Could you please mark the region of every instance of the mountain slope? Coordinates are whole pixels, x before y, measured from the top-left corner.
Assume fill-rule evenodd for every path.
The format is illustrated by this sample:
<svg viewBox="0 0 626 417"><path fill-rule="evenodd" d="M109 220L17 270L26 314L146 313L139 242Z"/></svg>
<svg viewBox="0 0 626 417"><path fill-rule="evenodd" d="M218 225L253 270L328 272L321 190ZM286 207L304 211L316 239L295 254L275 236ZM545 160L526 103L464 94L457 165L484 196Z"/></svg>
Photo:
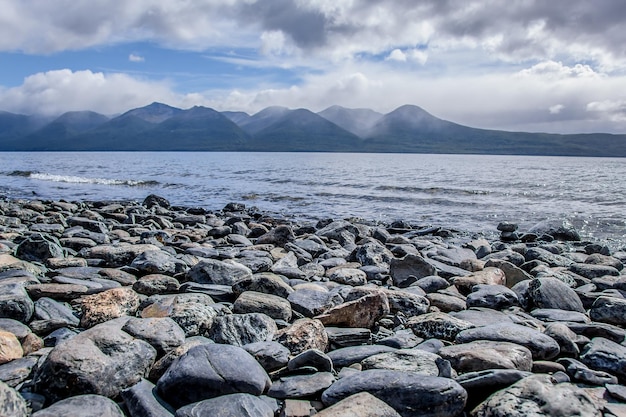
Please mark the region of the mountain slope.
<svg viewBox="0 0 626 417"><path fill-rule="evenodd" d="M291 110L285 107L273 106L264 109L256 113L246 120L239 123L239 126L250 135L254 135L264 129L279 121L284 116L290 112Z"/></svg>
<svg viewBox="0 0 626 417"><path fill-rule="evenodd" d="M336 105L328 108L318 113L321 116L348 131L360 137L366 137L372 128L384 115L369 109L350 109Z"/></svg>
<svg viewBox="0 0 626 417"><path fill-rule="evenodd" d="M182 110L162 103L154 102L149 105L140 108L136 108L129 111L119 117L124 117L133 116L151 123L160 123L170 118L179 114Z"/></svg>
<svg viewBox="0 0 626 417"><path fill-rule="evenodd" d="M322 117L306 109L299 109L289 111L268 126L254 134L251 144L251 149L259 151L306 151L325 152L329 151L340 152L352 152L360 150L362 139Z"/></svg>

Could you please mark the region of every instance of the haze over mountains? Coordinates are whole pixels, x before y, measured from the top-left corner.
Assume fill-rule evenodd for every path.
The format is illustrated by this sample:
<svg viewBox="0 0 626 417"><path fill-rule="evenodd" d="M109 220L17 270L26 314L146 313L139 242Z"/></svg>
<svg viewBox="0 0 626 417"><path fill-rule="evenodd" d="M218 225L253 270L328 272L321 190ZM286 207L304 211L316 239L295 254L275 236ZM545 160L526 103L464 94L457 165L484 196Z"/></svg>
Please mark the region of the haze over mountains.
<svg viewBox="0 0 626 417"><path fill-rule="evenodd" d="M498 131L468 127L437 118L418 106L410 105L402 106L387 114L382 114L369 109L350 109L338 106L333 106L318 113L305 109L290 109L282 107L270 107L252 115L242 112L219 112L210 108L196 106L185 110L158 103L153 103L147 106L130 110L119 116L111 117L88 111L68 112L55 119L0 112L0 151L248 151L357 152L447 153L595 156L626 157L626 135L598 134L583 134L567 135Z"/></svg>

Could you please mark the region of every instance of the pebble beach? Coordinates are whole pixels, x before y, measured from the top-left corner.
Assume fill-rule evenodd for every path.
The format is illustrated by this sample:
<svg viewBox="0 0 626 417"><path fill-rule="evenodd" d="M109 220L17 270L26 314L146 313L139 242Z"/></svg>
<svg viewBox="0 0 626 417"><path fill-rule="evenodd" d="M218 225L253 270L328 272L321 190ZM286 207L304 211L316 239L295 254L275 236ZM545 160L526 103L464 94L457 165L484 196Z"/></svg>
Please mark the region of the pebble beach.
<svg viewBox="0 0 626 417"><path fill-rule="evenodd" d="M577 229L559 219L545 221L522 231L514 220L497 223L498 239L437 227L423 227L404 221L385 223L360 218L328 219L305 223L234 202L217 209L172 206L166 198L150 195L139 201L0 200L0 416L153 417L308 417L407 417L626 416L626 250L582 239Z"/></svg>

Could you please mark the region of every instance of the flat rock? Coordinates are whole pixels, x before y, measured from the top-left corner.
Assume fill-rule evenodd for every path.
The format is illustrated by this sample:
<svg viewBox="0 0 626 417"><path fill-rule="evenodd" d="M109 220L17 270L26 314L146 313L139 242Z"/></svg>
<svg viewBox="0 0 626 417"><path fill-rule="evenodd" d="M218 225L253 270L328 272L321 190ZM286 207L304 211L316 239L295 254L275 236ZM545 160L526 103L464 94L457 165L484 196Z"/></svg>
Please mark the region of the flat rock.
<svg viewBox="0 0 626 417"><path fill-rule="evenodd" d="M34 304L31 298L30 298L23 285L15 283L13 284L8 284L0 282L0 317L14 319L21 322L26 323L30 320L34 312Z"/></svg>
<svg viewBox="0 0 626 417"><path fill-rule="evenodd" d="M352 364L359 363L368 357L382 353L396 351L396 349L389 346L381 345L364 345L362 346L356 346L337 349L328 353L328 356L332 361L334 367L339 368L352 365Z"/></svg>
<svg viewBox="0 0 626 417"><path fill-rule="evenodd" d="M418 373L423 375L438 376L440 372L437 363L441 358L439 355L429 352L417 349L403 349L390 352L381 353L365 358L361 363L363 370L372 369L384 369L397 371Z"/></svg>
<svg viewBox="0 0 626 417"><path fill-rule="evenodd" d="M13 360L0 366L0 380L11 387L16 387L30 377L31 373L38 362L39 358L33 355L30 355L22 358Z"/></svg>
<svg viewBox="0 0 626 417"><path fill-rule="evenodd" d="M126 389L121 392L121 396L124 401L124 405L131 417L172 417L176 411L168 405L160 398L156 394L155 385L147 380L143 379L131 387Z"/></svg>
<svg viewBox="0 0 626 417"><path fill-rule="evenodd" d="M274 417L274 411L268 402L256 396L245 393L234 393L200 401L182 407L177 410L176 417L202 417L206 416L217 417Z"/></svg>
<svg viewBox="0 0 626 417"><path fill-rule="evenodd" d="M460 374L470 372L482 371L489 369L516 369L522 371L531 371L532 367L532 354L526 347L509 342L487 341L479 340L472 342L447 346L440 349L438 353L441 357L449 361L452 367Z"/></svg>
<svg viewBox="0 0 626 417"><path fill-rule="evenodd" d="M292 316L292 310L290 302L284 298L276 295L269 294L252 291L245 291L239 295L233 306L233 313L262 313L274 319L283 320L289 322Z"/></svg>
<svg viewBox="0 0 626 417"><path fill-rule="evenodd" d="M626 299L622 298L607 296L599 296L593 303L589 312L590 318L595 321L607 323L623 327L626 323Z"/></svg>
<svg viewBox="0 0 626 417"><path fill-rule="evenodd" d="M238 295L246 291L251 291L274 295L282 298L286 298L295 291L279 275L271 273L257 273L248 278L238 280L232 287L233 292Z"/></svg>
<svg viewBox="0 0 626 417"><path fill-rule="evenodd" d="M510 316L502 312L488 308L478 307L473 307L466 310L450 312L449 315L464 321L474 324L474 326L479 327L506 322L512 322Z"/></svg>
<svg viewBox="0 0 626 417"><path fill-rule="evenodd" d="M180 285L179 281L176 278L159 273L157 274L151 274L141 277L132 284L132 289L139 294L148 295L176 293L179 291Z"/></svg>
<svg viewBox="0 0 626 417"><path fill-rule="evenodd" d="M286 399L288 398L295 399L312 397L320 393L332 385L335 380L335 378L331 372L319 372L308 375L299 375L279 378L273 382L267 394L268 396L279 399Z"/></svg>
<svg viewBox="0 0 626 417"><path fill-rule="evenodd" d="M327 405L332 405L354 394L361 392L368 392L386 403L404 417L419 415L425 417L452 417L458 415L464 408L467 397L466 391L457 383L450 379L390 370L367 370L350 375L340 379L336 382L322 394L322 401Z"/></svg>
<svg viewBox="0 0 626 417"><path fill-rule="evenodd" d="M533 359L551 359L555 357L559 354L560 350L558 343L550 337L534 329L521 325L513 323L502 323L465 330L458 333L455 339L455 343L466 343L481 340L486 340L508 342L527 347L532 353Z"/></svg>
<svg viewBox="0 0 626 417"><path fill-rule="evenodd" d="M390 274L395 285L400 287L407 286L418 279L436 274L436 269L424 258L418 255L412 255L410 254L401 259L393 258L390 262Z"/></svg>
<svg viewBox="0 0 626 417"><path fill-rule="evenodd" d="M586 391L569 383L557 383L547 375L533 375L523 379L504 389L497 392L480 404L470 413L470 417L518 417L578 416L601 417L603 413Z"/></svg>
<svg viewBox="0 0 626 417"><path fill-rule="evenodd" d="M469 275L455 277L451 279L452 284L455 285L462 294L469 294L474 286L479 284L494 285L506 285L505 274L501 269L493 267L488 267L481 271L476 271Z"/></svg>
<svg viewBox="0 0 626 417"><path fill-rule="evenodd" d="M242 348L236 346L217 344L202 344L192 348L173 362L162 377L157 382L157 393L169 403L178 408L188 404L228 394L243 393L259 395L269 389L271 382L266 372L254 358Z"/></svg>
<svg viewBox="0 0 626 417"><path fill-rule="evenodd" d="M204 284L233 285L242 280L252 278L252 271L245 266L233 260L228 259L223 261L212 259L203 259L191 268L187 273L187 279L194 282Z"/></svg>
<svg viewBox="0 0 626 417"><path fill-rule="evenodd" d="M595 337L584 348L580 356L580 361L589 367L595 370L607 372L618 377L622 382L626 380L626 347L622 345L601 337Z"/></svg>
<svg viewBox="0 0 626 417"><path fill-rule="evenodd" d="M517 305L519 305L517 294L505 286L503 285L492 285L478 284L473 287L471 293L467 295L466 304L468 308L475 307L481 307L490 308L496 310L500 310Z"/></svg>
<svg viewBox="0 0 626 417"><path fill-rule="evenodd" d="M367 344L371 341L372 333L370 329L360 328L350 328L326 327L326 330L331 348L334 349L345 347Z"/></svg>
<svg viewBox="0 0 626 417"><path fill-rule="evenodd" d="M326 408L315 414L318 417L353 417L357 416L362 417L400 417L400 415L390 406L367 392L361 392L347 397L331 406Z"/></svg>
<svg viewBox="0 0 626 417"><path fill-rule="evenodd" d="M591 321L589 317L585 313L574 311L566 311L558 309L548 309L542 308L540 309L535 309L530 312L531 316L545 322L562 322L585 323L590 323Z"/></svg>
<svg viewBox="0 0 626 417"><path fill-rule="evenodd" d="M143 275L148 274L156 274L173 275L184 272L187 268L185 264L167 252L160 250L147 250L138 255L130 264L131 267L141 272Z"/></svg>
<svg viewBox="0 0 626 417"><path fill-rule="evenodd" d="M290 353L288 349L277 342L271 341L267 341L265 342L256 342L248 344L242 346L242 348L252 355L267 372L275 371L288 365Z"/></svg>
<svg viewBox="0 0 626 417"><path fill-rule="evenodd" d="M100 259L104 261L105 266L115 268L129 265L134 259L142 253L148 251L159 251L160 248L151 244L133 244L119 243L121 244L105 245L100 245L90 248L83 249L80 253L82 257Z"/></svg>
<svg viewBox="0 0 626 417"><path fill-rule="evenodd" d="M183 330L175 321L168 317L160 318L145 318L131 317L122 328L122 330L134 337L145 341L155 348L159 357L169 352L182 344L185 340L185 334Z"/></svg>
<svg viewBox="0 0 626 417"><path fill-rule="evenodd" d="M327 310L344 302L343 298L337 293L310 288L298 288L291 294L287 298L291 305L293 310L305 316L310 318L320 314Z"/></svg>
<svg viewBox="0 0 626 417"><path fill-rule="evenodd" d="M387 297L383 294L378 294L366 295L356 300L340 304L325 311L322 315L316 316L325 326L352 327L363 328L371 328L381 318L389 313L389 303Z"/></svg>
<svg viewBox="0 0 626 417"><path fill-rule="evenodd" d="M574 263L569 266L569 270L574 273L583 277L591 279L604 276L620 276L620 271L616 268L612 266L606 265L596 264L578 263Z"/></svg>

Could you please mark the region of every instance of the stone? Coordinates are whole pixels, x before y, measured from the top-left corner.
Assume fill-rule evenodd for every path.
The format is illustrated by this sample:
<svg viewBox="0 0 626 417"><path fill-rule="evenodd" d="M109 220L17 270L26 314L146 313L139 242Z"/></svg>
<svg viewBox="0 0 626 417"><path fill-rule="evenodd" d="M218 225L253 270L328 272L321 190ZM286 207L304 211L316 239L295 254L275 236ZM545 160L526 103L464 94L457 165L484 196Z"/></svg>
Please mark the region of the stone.
<svg viewBox="0 0 626 417"><path fill-rule="evenodd" d="M592 320L611 324L623 327L626 325L626 299L622 298L607 296L599 296L593 303L589 312L589 316Z"/></svg>
<svg viewBox="0 0 626 417"><path fill-rule="evenodd" d="M181 356L193 347L203 344L215 343L204 336L192 336L187 338L183 344L168 353L156 361L149 371L148 378L151 381L157 381L177 358Z"/></svg>
<svg viewBox="0 0 626 417"><path fill-rule="evenodd" d="M263 368L268 372L274 371L284 367L289 363L290 351L279 343L274 341L266 341L264 342L256 342L243 345L242 348L252 355Z"/></svg>
<svg viewBox="0 0 626 417"><path fill-rule="evenodd" d="M273 319L266 315L261 313L247 313L245 314L234 314L216 317L208 333L209 338L218 343L240 346L256 342L271 341L278 329Z"/></svg>
<svg viewBox="0 0 626 417"><path fill-rule="evenodd" d="M279 296L251 291L245 291L239 295L233 306L233 313L262 313L274 319L290 322L292 315L292 310L291 305L288 300Z"/></svg>
<svg viewBox="0 0 626 417"><path fill-rule="evenodd" d="M467 393L461 386L451 379L389 370L366 370L340 379L332 385L322 395L322 401L327 405L332 405L354 394L361 392L368 392L389 405L403 417L414 416L418 415L424 417L447 416L451 417L460 414L466 403Z"/></svg>
<svg viewBox="0 0 626 417"><path fill-rule="evenodd" d="M618 384L618 378L604 371L593 370L589 368L581 362L572 358L560 358L557 362L565 367L565 371L572 381L573 381L589 385L599 386L603 386L606 384Z"/></svg>
<svg viewBox="0 0 626 417"><path fill-rule="evenodd" d="M147 380L143 379L131 387L126 389L121 392L121 396L124 402L124 406L128 411L131 417L172 417L176 411L161 399L156 393L156 388L154 384Z"/></svg>
<svg viewBox="0 0 626 417"><path fill-rule="evenodd" d="M493 267L488 267L481 271L477 271L469 275L455 277L451 279L452 284L458 288L459 292L466 295L470 293L475 285L481 284L492 285L506 285L505 274L501 269Z"/></svg>
<svg viewBox="0 0 626 417"><path fill-rule="evenodd" d="M328 336L331 349L367 344L371 341L372 333L370 329L358 328L350 328L326 327L326 332Z"/></svg>
<svg viewBox="0 0 626 417"><path fill-rule="evenodd" d="M315 368L320 372L333 372L333 367L332 360L323 352L316 349L310 349L297 355L290 359L287 365L288 369L293 371L300 368L309 367Z"/></svg>
<svg viewBox="0 0 626 417"><path fill-rule="evenodd" d="M13 284L3 283L0 280L0 318L10 318L21 322L26 323L30 320L34 312L34 304L31 298L30 298L23 285L15 283Z"/></svg>
<svg viewBox="0 0 626 417"><path fill-rule="evenodd" d="M0 415L9 417L29 417L30 415L27 404L23 397L14 389L9 386L0 380Z"/></svg>
<svg viewBox="0 0 626 417"><path fill-rule="evenodd" d="M547 322L563 322L586 323L590 323L591 320L589 318L585 313L573 311L566 311L558 309L535 309L530 312L530 315L542 321Z"/></svg>
<svg viewBox="0 0 626 417"><path fill-rule="evenodd" d="M208 304L212 304L211 298L204 294L184 294L188 296L186 297L183 294L158 301L148 306L141 311L141 318L160 317L169 317L180 326L188 337L207 334L218 314L216 310Z"/></svg>
<svg viewBox="0 0 626 417"><path fill-rule="evenodd" d="M357 416L362 417L401 417L396 411L387 404L367 392L361 392L347 397L331 406L326 408L314 415L318 417L353 417Z"/></svg>
<svg viewBox="0 0 626 417"><path fill-rule="evenodd" d="M180 285L179 281L175 278L170 276L161 274L151 274L143 276L133 283L132 288L135 292L145 295L166 294L176 293L179 291Z"/></svg>
<svg viewBox="0 0 626 417"><path fill-rule="evenodd" d="M570 311L574 311L584 313L585 311L583 304L576 292L571 288L560 280L556 278L547 277L530 280L528 294L531 300L531 305L537 308L556 309Z"/></svg>
<svg viewBox="0 0 626 417"><path fill-rule="evenodd" d="M344 300L337 292L329 292L316 286L316 289L310 288L300 288L289 295L287 299L290 303L293 310L307 317L311 318L322 313L327 310L333 307L341 304Z"/></svg>
<svg viewBox="0 0 626 417"><path fill-rule="evenodd" d="M24 353L20 342L14 334L10 332L6 331L0 330L0 365L1 365L14 360L22 357Z"/></svg>
<svg viewBox="0 0 626 417"><path fill-rule="evenodd" d="M340 368L352 365L352 364L359 363L368 357L383 353L396 351L398 349L383 345L365 345L361 346L357 346L342 348L331 351L327 354L333 364L334 368Z"/></svg>
<svg viewBox="0 0 626 417"><path fill-rule="evenodd" d="M464 310L467 308L465 300L465 297L461 297L454 295L447 294L439 292L429 293L426 296L426 297L430 304L430 311L440 311L446 313L450 312L454 312Z"/></svg>
<svg viewBox="0 0 626 417"><path fill-rule="evenodd" d="M397 371L418 373L424 375L439 376L439 368L437 363L443 359L438 355L430 352L417 349L403 349L390 352L381 353L367 357L360 362L363 370L374 369L384 369Z"/></svg>
<svg viewBox="0 0 626 417"><path fill-rule="evenodd" d="M68 305L47 297L42 297L34 302L34 318L41 320L48 320L63 323L69 326L78 326L80 321L73 311Z"/></svg>
<svg viewBox="0 0 626 417"><path fill-rule="evenodd" d="M88 328L106 321L127 315L131 316L135 314L139 307L140 303L138 294L129 287L122 287L108 290L100 293L87 296L83 298L81 306L82 314L80 322L81 327Z"/></svg>
<svg viewBox="0 0 626 417"><path fill-rule="evenodd" d="M580 356L580 361L590 368L595 370L607 372L618 377L621 382L626 381L626 347L607 339L599 337L594 337L584 348Z"/></svg>
<svg viewBox="0 0 626 417"><path fill-rule="evenodd" d="M170 404L177 408L196 402L229 394L244 393L255 395L260 395L269 389L271 382L269 376L256 360L245 350L237 346L217 344L201 344L190 349L184 354L174 361L157 383L157 393Z"/></svg>
<svg viewBox="0 0 626 417"><path fill-rule="evenodd" d="M582 344L589 341L586 337L578 335L571 330L566 324L558 322L553 322L546 325L544 332L544 334L553 338L559 344L560 350L560 355L565 356L578 357L580 352L578 347L578 343Z"/></svg>
<svg viewBox="0 0 626 417"><path fill-rule="evenodd" d="M455 345L445 346L437 352L444 359L448 360L453 368L460 374L491 369L516 369L522 371L531 371L533 361L531 352L526 347L508 342L504 342L481 340Z"/></svg>
<svg viewBox="0 0 626 417"><path fill-rule="evenodd" d="M524 256L526 262L535 261L539 261L547 265L552 268L561 267L568 267L574 262L569 259L563 256L555 254L545 249L538 247L532 247L527 250Z"/></svg>
<svg viewBox="0 0 626 417"><path fill-rule="evenodd" d="M61 416L84 417L124 417L124 413L114 401L104 396L91 394L84 394L71 397L57 402L48 407L33 413L31 417L56 417Z"/></svg>
<svg viewBox="0 0 626 417"><path fill-rule="evenodd" d="M424 339L414 335L411 329L402 329L396 331L390 336L384 338L377 341L377 344L389 346L398 349L410 349L415 347L424 341Z"/></svg>
<svg viewBox="0 0 626 417"><path fill-rule="evenodd" d="M295 291L282 279L280 275L266 272L267 273L258 273L249 278L238 280L232 287L233 292L238 295L246 291L251 291L274 295L282 298L286 298Z"/></svg>
<svg viewBox="0 0 626 417"><path fill-rule="evenodd" d="M296 320L288 327L279 330L275 336L275 340L287 348L292 354L296 355L310 349L316 349L326 353L328 345L328 337L323 324L318 320L305 318Z"/></svg>
<svg viewBox="0 0 626 417"><path fill-rule="evenodd" d="M187 279L194 282L204 284L233 285L242 280L252 278L252 271L243 265L235 261L227 259L223 261L212 259L203 259L191 268L187 273Z"/></svg>
<svg viewBox="0 0 626 417"><path fill-rule="evenodd" d="M46 297L54 299L58 301L66 301L75 299L89 294L89 289L86 285L72 284L46 283L42 284L33 284L25 286L28 294L32 299L36 300L43 297Z"/></svg>
<svg viewBox="0 0 626 417"><path fill-rule="evenodd" d="M51 258L64 258L64 253L60 243L56 238L48 235L37 233L33 233L18 245L15 252L17 257L26 261L36 261L41 262Z"/></svg>
<svg viewBox="0 0 626 417"><path fill-rule="evenodd" d="M424 258L418 255L412 255L410 254L401 259L393 258L390 262L390 274L395 285L399 287L405 287L423 277L434 275L436 274L436 269Z"/></svg>
<svg viewBox="0 0 626 417"><path fill-rule="evenodd" d="M452 312L448 313L451 316L473 324L477 327L479 327L506 322L513 322L509 315L499 311L487 308L479 307L473 307L466 310Z"/></svg>
<svg viewBox="0 0 626 417"><path fill-rule="evenodd" d="M0 380L13 388L14 388L28 379L39 360L39 358L33 355L29 355L19 359L15 359L7 363L0 366Z"/></svg>
<svg viewBox="0 0 626 417"><path fill-rule="evenodd" d="M308 375L301 375L282 377L273 382L267 394L268 396L279 399L296 399L314 397L332 385L335 380L335 378L331 372L318 372Z"/></svg>
<svg viewBox="0 0 626 417"><path fill-rule="evenodd" d="M178 409L176 413L176 417L202 417L206 416L219 417L274 417L274 411L267 401L256 396L246 393L234 393L204 400L184 406Z"/></svg>
<svg viewBox="0 0 626 417"><path fill-rule="evenodd" d="M143 274L154 274L173 275L184 272L186 268L185 264L166 252L161 250L149 250L141 253L131 262L130 266L138 270Z"/></svg>
<svg viewBox="0 0 626 417"><path fill-rule="evenodd" d="M470 372L460 375L455 379L468 393L468 399L466 409L471 410L486 399L491 395L500 390L504 389L526 377L533 375L529 372L521 371L514 369L489 369L484 371Z"/></svg>
<svg viewBox="0 0 626 417"><path fill-rule="evenodd" d="M159 318L145 318L131 317L122 328L122 330L134 337L145 341L155 348L159 357L164 355L184 343L185 339L185 333L181 327L169 317Z"/></svg>
<svg viewBox="0 0 626 417"><path fill-rule="evenodd" d="M511 323L500 323L461 331L455 338L455 343L466 343L481 340L486 340L515 343L515 344L527 347L531 352L534 359L550 359L554 358L559 354L560 350L558 343L550 337L534 329L519 324Z"/></svg>
<svg viewBox="0 0 626 417"><path fill-rule="evenodd" d="M286 243L291 242L295 240L295 236L291 227L286 225L281 225L272 229L263 235L257 238L255 244L272 244L280 247L285 246Z"/></svg>
<svg viewBox="0 0 626 417"><path fill-rule="evenodd" d="M55 346L33 376L34 392L44 395L52 401L56 401L76 395L93 394L114 397L124 389L137 383L148 372L156 357L156 350L146 342L135 338L120 330L121 325L114 321L95 326Z"/></svg>
<svg viewBox="0 0 626 417"><path fill-rule="evenodd" d="M466 304L468 308L473 307L481 307L490 308L496 310L502 310L519 304L517 294L505 286L503 285L492 285L478 284L473 287L471 293L466 296Z"/></svg>
<svg viewBox="0 0 626 417"><path fill-rule="evenodd" d="M459 332L475 327L472 323L466 322L445 313L438 312L434 312L410 318L405 325L411 329L416 336L428 339L432 338L453 341Z"/></svg>
<svg viewBox="0 0 626 417"><path fill-rule="evenodd" d="M410 288L405 289L407 290L387 290L383 291L389 302L390 312L393 314L401 313L408 317L414 316L426 313L431 304L426 297L409 292Z"/></svg>
<svg viewBox="0 0 626 417"><path fill-rule="evenodd" d="M121 267L129 265L134 259L142 253L148 251L159 251L160 249L156 245L148 244L136 244L118 243L120 244L100 245L93 247L84 249L80 251L81 256L87 259L91 258L103 260L104 266L114 268Z"/></svg>
<svg viewBox="0 0 626 417"><path fill-rule="evenodd" d="M569 383L557 383L547 375L533 375L523 379L504 389L497 392L473 409L470 414L471 417L531 417L566 416L578 416L601 417L602 413L600 409L585 390Z"/></svg>
<svg viewBox="0 0 626 417"><path fill-rule="evenodd" d="M363 328L371 328L381 318L389 313L389 305L387 297L381 293L364 296L356 300L347 302L333 307L316 317L319 320L326 326L352 327Z"/></svg>
<svg viewBox="0 0 626 417"><path fill-rule="evenodd" d="M613 266L596 264L578 263L574 263L569 266L569 270L574 273L583 277L591 279L604 276L620 276L620 271Z"/></svg>
<svg viewBox="0 0 626 417"><path fill-rule="evenodd" d="M540 236L546 234L551 236L555 239L567 241L580 241L581 239L579 233L569 221L556 219L548 219L536 224L526 231Z"/></svg>
<svg viewBox="0 0 626 417"><path fill-rule="evenodd" d="M504 272L505 276L505 283L506 287L511 288L520 281L529 280L533 278L532 276L522 269L510 262L502 259L494 259L496 258L488 260L485 264L485 267L496 267L500 269Z"/></svg>

